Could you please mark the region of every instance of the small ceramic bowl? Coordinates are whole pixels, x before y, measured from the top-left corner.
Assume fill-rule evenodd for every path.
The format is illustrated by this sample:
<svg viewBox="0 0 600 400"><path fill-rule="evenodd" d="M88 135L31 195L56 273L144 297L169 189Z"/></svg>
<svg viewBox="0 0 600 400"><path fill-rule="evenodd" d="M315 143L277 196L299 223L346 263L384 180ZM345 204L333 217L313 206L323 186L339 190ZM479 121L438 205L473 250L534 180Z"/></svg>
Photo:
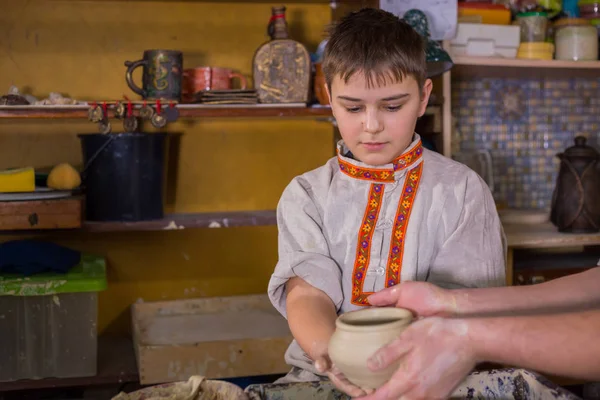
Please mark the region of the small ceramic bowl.
<svg viewBox="0 0 600 400"><path fill-rule="evenodd" d="M336 330L330 341L328 350L331 360L350 382L364 389L376 389L385 384L399 367L399 363L392 364L388 368L375 372L371 371L367 365L367 360L380 348L396 339L413 320L413 315L409 310L392 307L373 307L341 314L336 321Z"/></svg>

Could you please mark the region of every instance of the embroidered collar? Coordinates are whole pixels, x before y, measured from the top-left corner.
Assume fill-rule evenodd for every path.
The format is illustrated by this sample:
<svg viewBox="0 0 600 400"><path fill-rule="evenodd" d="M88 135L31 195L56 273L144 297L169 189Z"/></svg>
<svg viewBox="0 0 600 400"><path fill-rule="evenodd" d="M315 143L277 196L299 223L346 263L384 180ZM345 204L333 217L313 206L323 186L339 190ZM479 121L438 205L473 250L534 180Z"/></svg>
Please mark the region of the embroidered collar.
<svg viewBox="0 0 600 400"><path fill-rule="evenodd" d="M391 163L381 167L374 167L342 155L343 154L349 154L342 141L339 142L337 148L337 156L340 170L347 175L358 179L382 182L395 182L395 172L409 168L422 158L423 149L420 137L415 133L415 139L405 152L395 159Z"/></svg>

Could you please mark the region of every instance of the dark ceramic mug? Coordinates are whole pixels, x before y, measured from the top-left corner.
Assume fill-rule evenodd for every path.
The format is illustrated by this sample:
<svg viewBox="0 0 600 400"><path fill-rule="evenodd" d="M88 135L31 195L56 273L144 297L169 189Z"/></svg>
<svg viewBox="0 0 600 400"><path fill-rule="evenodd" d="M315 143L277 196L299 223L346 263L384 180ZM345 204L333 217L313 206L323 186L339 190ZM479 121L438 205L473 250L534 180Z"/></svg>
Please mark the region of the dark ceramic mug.
<svg viewBox="0 0 600 400"><path fill-rule="evenodd" d="M125 66L127 67L126 78L127 83L130 89L147 100L165 100L180 101L182 92L183 58L182 52L171 50L146 50L143 54L143 58L134 62L126 61ZM142 88L138 87L133 81L132 76L133 71L139 66L143 66L142 83Z"/></svg>

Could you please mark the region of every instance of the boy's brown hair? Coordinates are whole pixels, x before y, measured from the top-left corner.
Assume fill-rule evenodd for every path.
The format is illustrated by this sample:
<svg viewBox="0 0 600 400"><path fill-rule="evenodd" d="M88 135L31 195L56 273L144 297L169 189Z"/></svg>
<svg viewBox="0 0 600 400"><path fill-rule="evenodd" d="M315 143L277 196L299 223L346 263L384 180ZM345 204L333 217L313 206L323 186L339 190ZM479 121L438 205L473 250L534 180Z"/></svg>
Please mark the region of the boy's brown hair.
<svg viewBox="0 0 600 400"><path fill-rule="evenodd" d="M423 87L427 72L425 52L425 41L410 25L393 14L383 10L371 8L366 8L350 13L341 19L333 28L323 55L323 70L327 84L330 90L333 79L338 75L345 83L357 72L364 73L369 87L376 85L383 85L390 82L398 82L408 76L412 77L417 81L419 88Z"/></svg>

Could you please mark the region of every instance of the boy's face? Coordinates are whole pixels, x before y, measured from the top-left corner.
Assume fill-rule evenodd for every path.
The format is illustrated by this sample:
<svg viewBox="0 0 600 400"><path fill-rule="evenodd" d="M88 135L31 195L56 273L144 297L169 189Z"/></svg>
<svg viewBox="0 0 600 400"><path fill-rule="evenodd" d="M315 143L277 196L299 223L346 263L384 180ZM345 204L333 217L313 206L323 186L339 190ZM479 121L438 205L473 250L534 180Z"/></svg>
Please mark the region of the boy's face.
<svg viewBox="0 0 600 400"><path fill-rule="evenodd" d="M340 133L345 143L356 159L364 163L375 166L383 165L389 163L402 154L411 143L417 119L424 114L432 88L432 82L428 78L421 91L416 80L408 75L401 82L393 83L388 83L384 86L367 87L367 81L363 73L356 73L346 83L337 75L332 82L331 89L328 93L333 114L336 119Z"/></svg>

